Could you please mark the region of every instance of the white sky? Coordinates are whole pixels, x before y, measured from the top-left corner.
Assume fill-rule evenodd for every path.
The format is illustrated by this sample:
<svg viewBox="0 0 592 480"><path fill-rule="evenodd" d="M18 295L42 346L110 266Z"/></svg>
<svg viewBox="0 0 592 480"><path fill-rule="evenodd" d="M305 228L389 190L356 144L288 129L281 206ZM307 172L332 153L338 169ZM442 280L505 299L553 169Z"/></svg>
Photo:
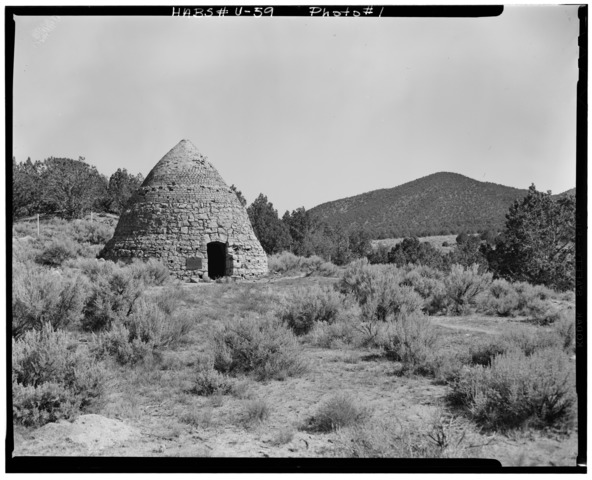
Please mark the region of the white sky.
<svg viewBox="0 0 592 480"><path fill-rule="evenodd" d="M456 19L364 18L243 18L101 17L17 17L14 93L14 154L17 160L83 156L108 177L119 167L144 175L182 138L190 139L218 169L228 185L235 183L250 203L263 191L280 213L382 188L389 188L442 170L523 189L534 183L538 189L559 193L575 186L575 149L578 17L576 6L507 6L501 17Z"/></svg>

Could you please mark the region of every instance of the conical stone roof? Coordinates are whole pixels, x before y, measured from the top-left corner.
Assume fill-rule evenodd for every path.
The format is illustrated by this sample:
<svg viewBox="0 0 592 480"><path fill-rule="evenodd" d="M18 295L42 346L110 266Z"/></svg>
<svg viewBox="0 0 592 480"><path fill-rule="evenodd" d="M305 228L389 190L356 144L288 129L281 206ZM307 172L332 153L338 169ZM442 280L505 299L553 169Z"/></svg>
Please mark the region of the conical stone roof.
<svg viewBox="0 0 592 480"><path fill-rule="evenodd" d="M134 195L121 216L112 239L107 244L99 256L113 260L129 260L133 258L155 258L163 262L172 273L185 280L196 277L203 278L207 275L246 278L267 273L267 257L254 233L245 208L241 204L236 195L226 184L218 172L189 140L182 140L160 160L150 172L140 188Z"/></svg>

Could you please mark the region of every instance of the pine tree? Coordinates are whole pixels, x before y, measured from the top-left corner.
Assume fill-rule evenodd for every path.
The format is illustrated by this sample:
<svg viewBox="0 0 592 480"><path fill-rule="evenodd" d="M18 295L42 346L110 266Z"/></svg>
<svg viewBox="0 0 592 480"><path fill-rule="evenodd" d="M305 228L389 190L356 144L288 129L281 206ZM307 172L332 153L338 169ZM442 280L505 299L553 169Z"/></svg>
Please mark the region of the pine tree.
<svg viewBox="0 0 592 480"><path fill-rule="evenodd" d="M524 200L514 202L506 216L506 226L494 249L488 249L486 253L490 261L490 267L500 276L515 281L525 281L535 284L542 284L560 290L567 290L575 288L575 196L565 196L555 200L550 193L538 192L533 184Z"/></svg>
<svg viewBox="0 0 592 480"><path fill-rule="evenodd" d="M124 209L127 203L133 194L141 185L143 181L143 177L140 173L136 176L128 173L126 169L119 168L115 173L111 175L108 186L109 202L109 207L112 212L120 214Z"/></svg>
<svg viewBox="0 0 592 480"><path fill-rule="evenodd" d="M41 200L44 213L59 213L68 218L80 217L86 212L92 210L102 210L107 196L107 179L97 171L95 167L86 163L82 156L77 160L65 158L57 158L51 157L43 162L41 176L42 196Z"/></svg>
<svg viewBox="0 0 592 480"><path fill-rule="evenodd" d="M247 212L255 233L265 252L269 255L289 249L291 241L290 233L287 226L279 219L277 211L273 208L273 204L269 202L266 196L260 194L254 202L247 208Z"/></svg>
<svg viewBox="0 0 592 480"><path fill-rule="evenodd" d="M33 163L29 157L26 162L21 163L17 163L13 156L12 170L12 211L13 219L38 213L40 213L41 199L41 189L40 162Z"/></svg>

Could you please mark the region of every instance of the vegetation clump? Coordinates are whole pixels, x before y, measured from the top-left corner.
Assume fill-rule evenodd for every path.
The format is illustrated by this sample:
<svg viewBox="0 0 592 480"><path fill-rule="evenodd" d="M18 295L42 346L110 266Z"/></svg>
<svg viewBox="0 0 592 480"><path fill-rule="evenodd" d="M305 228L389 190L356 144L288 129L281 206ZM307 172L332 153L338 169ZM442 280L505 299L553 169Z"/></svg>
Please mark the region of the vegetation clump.
<svg viewBox="0 0 592 480"><path fill-rule="evenodd" d="M454 313L460 314L465 313L475 304L475 300L477 296L488 288L492 281L492 274L488 273L480 273L478 265L475 264L470 267L466 268L460 265L453 265L451 269L450 274L446 276L445 281L446 292L451 304L451 308Z"/></svg>
<svg viewBox="0 0 592 480"><path fill-rule="evenodd" d="M69 278L57 273L52 272L31 263L13 262L12 300L12 336L17 339L30 329L40 330L43 324L48 324L54 329L63 329L78 322L82 318L84 302L86 297L86 283L79 275Z"/></svg>
<svg viewBox="0 0 592 480"><path fill-rule="evenodd" d="M311 431L324 433L333 431L342 428L362 424L369 418L370 414L369 410L359 406L349 395L341 394L330 398L320 406L315 414L309 419L305 429Z"/></svg>
<svg viewBox="0 0 592 480"><path fill-rule="evenodd" d="M28 330L21 338L12 340L12 373L13 421L28 426L38 426L64 418L68 419L86 410L98 402L103 395L106 372L101 365L93 361L91 356L81 348L72 343L68 334L61 331L55 331L47 322L40 330Z"/></svg>
<svg viewBox="0 0 592 480"><path fill-rule="evenodd" d="M270 315L260 318L254 314L246 317L224 322L213 336L214 368L220 372L232 374L251 374L258 380L268 380L273 379L280 380L303 373L307 369L302 354L302 348L294 334L278 319Z"/></svg>
<svg viewBox="0 0 592 480"><path fill-rule="evenodd" d="M344 297L331 288L327 287L311 287L307 289L300 289L295 291L289 302L284 308L280 315L281 318L292 331L297 335L302 335L308 333L313 327L315 323L322 322L329 324L335 322L342 308Z"/></svg>
<svg viewBox="0 0 592 480"><path fill-rule="evenodd" d="M403 372L416 373L433 373L434 369L433 362L438 340L437 334L429 318L422 315L415 314L402 316L394 322L393 328L390 333L385 348L386 355L392 359L401 362Z"/></svg>
<svg viewBox="0 0 592 480"><path fill-rule="evenodd" d="M233 391L233 384L228 376L219 372L214 369L214 359L209 356L205 362L200 363L196 376L194 385L191 390L191 392L201 396L224 395Z"/></svg>
<svg viewBox="0 0 592 480"><path fill-rule="evenodd" d="M193 319L184 312L168 314L160 308L158 304L141 299L133 312L126 316L118 317L111 326L109 330L100 334L96 339L95 351L101 355L107 354L112 356L121 364L135 364L152 355L154 351L160 350L174 346L187 336L193 325Z"/></svg>
<svg viewBox="0 0 592 480"><path fill-rule="evenodd" d="M574 370L567 357L560 349L546 348L527 355L522 350L516 349L494 356L489 367L478 365L462 370L458 377L452 384L451 400L462 407L473 419L487 428L507 430L527 426L533 428L543 428L570 425L576 400L574 380Z"/></svg>
<svg viewBox="0 0 592 480"><path fill-rule="evenodd" d="M367 260L363 259L351 263L345 270L338 287L341 292L353 298L361 307L364 320L369 321L384 321L393 319L400 315L413 313L422 309L423 302L420 296L410 287L404 284L404 276L402 271L394 266L370 265Z"/></svg>

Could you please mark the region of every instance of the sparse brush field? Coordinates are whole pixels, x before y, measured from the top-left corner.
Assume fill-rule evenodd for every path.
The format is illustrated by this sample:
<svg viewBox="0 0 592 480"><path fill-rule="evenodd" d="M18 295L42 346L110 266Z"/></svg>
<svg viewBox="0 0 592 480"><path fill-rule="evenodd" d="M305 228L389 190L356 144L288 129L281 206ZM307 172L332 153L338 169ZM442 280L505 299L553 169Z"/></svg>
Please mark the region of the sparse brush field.
<svg viewBox="0 0 592 480"><path fill-rule="evenodd" d="M446 275L426 267L372 265L360 260L343 267L287 254L270 257L270 277L251 282L177 283L157 262L117 265L92 258L109 231L88 222L62 224L56 221L38 238L27 224L13 227L13 414L16 456L62 455L210 457L479 457L499 459L503 465L574 465L577 452L573 295L523 283L512 284L478 272L476 268L454 268ZM93 444L58 432L81 415L87 415L89 425L98 418L116 420L127 433Z"/></svg>
<svg viewBox="0 0 592 480"><path fill-rule="evenodd" d="M450 235L440 235L424 237L418 237L420 242L428 242L436 249L445 254L450 252L453 250L456 243L456 239L457 235L452 234ZM383 246L385 247L392 248L403 241L404 237L399 238L393 238L374 240L372 242L373 247Z"/></svg>

